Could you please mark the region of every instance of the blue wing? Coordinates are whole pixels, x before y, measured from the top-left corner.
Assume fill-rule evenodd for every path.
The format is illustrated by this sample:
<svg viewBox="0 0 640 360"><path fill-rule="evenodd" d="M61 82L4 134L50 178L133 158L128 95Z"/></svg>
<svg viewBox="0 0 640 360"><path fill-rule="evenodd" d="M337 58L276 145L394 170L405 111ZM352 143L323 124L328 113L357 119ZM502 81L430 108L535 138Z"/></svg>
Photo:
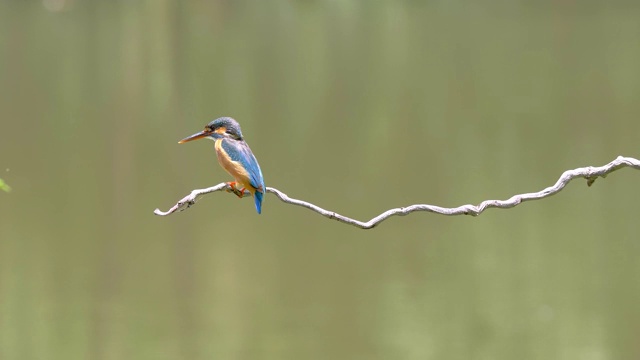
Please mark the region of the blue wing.
<svg viewBox="0 0 640 360"><path fill-rule="evenodd" d="M263 176L259 165L249 146L243 141L239 141L226 138L221 141L221 146L233 161L239 162L248 173L250 182L253 187L263 192L265 188Z"/></svg>

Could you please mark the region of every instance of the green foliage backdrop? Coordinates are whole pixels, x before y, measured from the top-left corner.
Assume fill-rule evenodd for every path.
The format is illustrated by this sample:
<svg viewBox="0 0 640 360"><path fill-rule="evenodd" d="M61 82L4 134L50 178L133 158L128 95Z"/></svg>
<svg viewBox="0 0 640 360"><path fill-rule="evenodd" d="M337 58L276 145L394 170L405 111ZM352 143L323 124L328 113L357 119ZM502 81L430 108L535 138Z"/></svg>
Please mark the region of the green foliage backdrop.
<svg viewBox="0 0 640 360"><path fill-rule="evenodd" d="M630 359L639 357L640 302L638 221L638 173L623 170L589 188L575 184L554 197L474 218L417 214L392 219L366 233L265 196L262 216L256 215L250 200L223 193L207 197L191 210L165 218L152 215L192 190L229 180L216 163L211 142L176 144L215 117L235 116L262 167L267 185L355 218L368 218L388 208L418 203L454 206L536 190L552 184L565 169L606 163L618 155L639 157L640 111L640 4L621 1L284 1L128 1L0 1L0 170L14 191L0 200L0 359Z"/></svg>

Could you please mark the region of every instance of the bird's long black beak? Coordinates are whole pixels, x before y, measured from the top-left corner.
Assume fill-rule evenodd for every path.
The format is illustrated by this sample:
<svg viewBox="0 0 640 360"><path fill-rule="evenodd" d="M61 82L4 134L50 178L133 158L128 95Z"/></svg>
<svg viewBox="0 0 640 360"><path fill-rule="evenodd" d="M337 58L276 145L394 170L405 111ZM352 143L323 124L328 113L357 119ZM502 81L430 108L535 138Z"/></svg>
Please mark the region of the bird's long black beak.
<svg viewBox="0 0 640 360"><path fill-rule="evenodd" d="M198 133L194 134L179 141L178 143L181 144L191 141L196 140L207 137L207 136L211 135L211 132L205 130Z"/></svg>

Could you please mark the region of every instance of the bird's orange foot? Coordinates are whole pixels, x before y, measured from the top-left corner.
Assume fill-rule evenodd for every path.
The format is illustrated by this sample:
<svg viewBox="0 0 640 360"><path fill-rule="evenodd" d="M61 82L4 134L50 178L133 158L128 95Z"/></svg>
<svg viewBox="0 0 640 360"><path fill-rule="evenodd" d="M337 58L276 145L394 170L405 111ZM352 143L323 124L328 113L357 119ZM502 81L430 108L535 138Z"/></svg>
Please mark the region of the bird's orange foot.
<svg viewBox="0 0 640 360"><path fill-rule="evenodd" d="M230 187L226 189L227 192L231 192L233 193L240 198L242 198L244 195L244 188L240 189L239 189L236 187L237 183L235 182L227 182L227 185Z"/></svg>
<svg viewBox="0 0 640 360"><path fill-rule="evenodd" d="M241 189L237 191L239 192L235 193L239 198L243 198L244 196L245 189L244 187Z"/></svg>

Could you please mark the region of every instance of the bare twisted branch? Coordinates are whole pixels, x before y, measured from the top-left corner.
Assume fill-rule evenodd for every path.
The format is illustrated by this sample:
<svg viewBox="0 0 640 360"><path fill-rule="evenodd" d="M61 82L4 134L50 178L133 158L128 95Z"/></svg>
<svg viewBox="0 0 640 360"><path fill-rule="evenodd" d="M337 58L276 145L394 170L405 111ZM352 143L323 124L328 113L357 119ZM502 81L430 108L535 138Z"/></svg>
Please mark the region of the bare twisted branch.
<svg viewBox="0 0 640 360"><path fill-rule="evenodd" d="M605 177L610 173L624 167L630 167L640 171L640 160L620 156L611 162L603 166L597 167L585 167L565 171L553 186L548 187L538 192L515 195L506 200L486 200L476 206L468 204L453 208L446 208L425 204L416 204L405 207L392 209L386 211L366 222L359 221L322 208L314 204L305 201L292 198L275 188L267 187L266 191L274 194L283 202L307 208L329 218L364 229L371 229L388 218L396 215L403 216L416 211L423 211L436 213L444 215L468 215L477 216L487 209L492 207L505 209L514 207L524 201L541 199L555 194L562 190L571 180L579 177L587 179L587 185L591 186L598 177ZM225 182L209 188L194 190L166 212L157 209L153 212L157 215L165 216L178 211L182 211L193 205L202 195L223 190L229 192L233 191Z"/></svg>

